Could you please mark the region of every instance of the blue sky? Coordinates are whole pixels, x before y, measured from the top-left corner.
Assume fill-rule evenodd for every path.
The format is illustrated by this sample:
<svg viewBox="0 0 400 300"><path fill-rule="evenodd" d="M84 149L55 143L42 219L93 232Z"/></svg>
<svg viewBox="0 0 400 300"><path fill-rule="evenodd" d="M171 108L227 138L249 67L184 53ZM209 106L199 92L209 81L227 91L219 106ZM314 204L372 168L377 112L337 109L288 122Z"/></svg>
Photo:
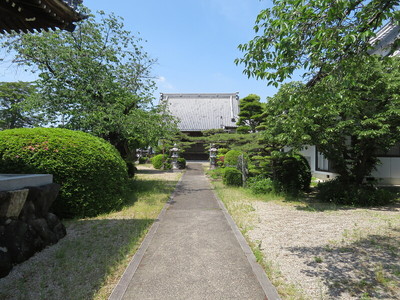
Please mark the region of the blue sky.
<svg viewBox="0 0 400 300"><path fill-rule="evenodd" d="M254 37L253 27L256 17L260 10L271 5L271 1L247 0L170 0L166 1L158 0L122 0L118 1L100 0L84 0L83 4L93 11L103 10L107 13L113 12L117 15L123 17L126 29L135 34L139 32L141 37L147 41L143 46L152 58L159 60L153 71L157 79L158 89L154 95L158 98L159 92L170 93L191 93L238 92L241 98L251 93L258 94L263 101L276 92L276 88L267 86L265 82L247 78L242 72L244 66L235 66L234 59L242 55L237 46L248 41ZM29 80L32 75L11 71L3 66L0 70L0 81Z"/></svg>

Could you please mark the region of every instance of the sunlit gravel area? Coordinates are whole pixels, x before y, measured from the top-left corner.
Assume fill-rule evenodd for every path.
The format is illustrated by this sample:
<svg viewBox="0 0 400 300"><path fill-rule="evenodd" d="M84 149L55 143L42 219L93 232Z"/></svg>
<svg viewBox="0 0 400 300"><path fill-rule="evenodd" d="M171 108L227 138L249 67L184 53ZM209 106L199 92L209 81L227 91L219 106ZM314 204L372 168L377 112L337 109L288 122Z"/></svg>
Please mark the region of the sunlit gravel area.
<svg viewBox="0 0 400 300"><path fill-rule="evenodd" d="M319 211L303 204L251 201L251 225L247 233L248 238L258 246L268 261L275 265L285 279L299 288L307 299L400 299L400 206L362 209L336 209Z"/></svg>

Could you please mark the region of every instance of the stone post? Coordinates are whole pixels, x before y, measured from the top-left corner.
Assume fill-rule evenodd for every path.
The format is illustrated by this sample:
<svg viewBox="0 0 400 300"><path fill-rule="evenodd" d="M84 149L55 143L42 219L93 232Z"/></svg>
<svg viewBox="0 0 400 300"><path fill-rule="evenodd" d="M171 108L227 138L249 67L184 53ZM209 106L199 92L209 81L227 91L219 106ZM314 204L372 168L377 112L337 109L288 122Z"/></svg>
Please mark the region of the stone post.
<svg viewBox="0 0 400 300"><path fill-rule="evenodd" d="M179 153L179 148L177 148L177 144L174 144L174 147L170 150L172 154L171 153L172 161L172 168L175 169L179 169L178 163Z"/></svg>
<svg viewBox="0 0 400 300"><path fill-rule="evenodd" d="M209 151L210 153L209 157L210 161L210 169L215 169L216 167L216 163L217 153L218 149L217 148L216 149L214 144L211 144L210 147Z"/></svg>

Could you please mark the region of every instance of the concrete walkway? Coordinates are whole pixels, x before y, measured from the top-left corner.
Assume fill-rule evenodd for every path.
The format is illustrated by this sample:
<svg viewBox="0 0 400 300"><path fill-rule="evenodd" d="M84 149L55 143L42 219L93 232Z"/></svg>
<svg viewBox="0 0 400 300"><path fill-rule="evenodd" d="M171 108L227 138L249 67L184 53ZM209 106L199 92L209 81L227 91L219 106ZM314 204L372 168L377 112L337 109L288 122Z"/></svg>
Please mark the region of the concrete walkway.
<svg viewBox="0 0 400 300"><path fill-rule="evenodd" d="M113 300L122 299L271 299L279 299L275 289L268 280L260 266L256 263L253 255L236 226L226 211L222 203L217 199L210 186L199 163L190 163L187 170L178 184L170 202L166 206L160 215L159 221L155 222L109 299Z"/></svg>

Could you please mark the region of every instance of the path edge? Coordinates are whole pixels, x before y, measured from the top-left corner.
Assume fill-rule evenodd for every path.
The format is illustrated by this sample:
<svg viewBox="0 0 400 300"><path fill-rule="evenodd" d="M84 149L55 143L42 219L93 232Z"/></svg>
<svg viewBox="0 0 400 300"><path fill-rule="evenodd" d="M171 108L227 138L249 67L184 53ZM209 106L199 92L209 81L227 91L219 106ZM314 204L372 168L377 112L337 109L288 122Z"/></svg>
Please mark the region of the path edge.
<svg viewBox="0 0 400 300"><path fill-rule="evenodd" d="M212 187L214 196L216 199L226 219L232 230L244 253L252 269L268 300L281 300L281 299L275 287L271 282L267 276L264 270L257 261L255 256L252 250L236 224L231 216L227 210L224 204L217 194L215 189L210 180L206 177Z"/></svg>
<svg viewBox="0 0 400 300"><path fill-rule="evenodd" d="M161 211L153 223L141 244L129 263L123 274L117 284L114 288L108 299L109 300L121 300L123 297L132 279L150 244L158 229L159 225L167 211L174 199L177 192L178 188L182 183L182 179L185 172L182 172L182 175L177 183L173 192L166 203Z"/></svg>

